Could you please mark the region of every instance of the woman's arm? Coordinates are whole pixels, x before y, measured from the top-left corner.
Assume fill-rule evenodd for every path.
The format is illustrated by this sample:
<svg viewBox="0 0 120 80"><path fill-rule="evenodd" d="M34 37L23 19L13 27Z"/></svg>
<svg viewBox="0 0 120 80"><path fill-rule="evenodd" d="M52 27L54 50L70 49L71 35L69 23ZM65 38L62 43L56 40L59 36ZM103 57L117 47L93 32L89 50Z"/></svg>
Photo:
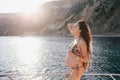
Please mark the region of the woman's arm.
<svg viewBox="0 0 120 80"><path fill-rule="evenodd" d="M81 40L80 42L79 40L77 47L79 51L81 56L76 59L79 60L82 62L86 62L84 63L88 62L88 57L87 46L85 41Z"/></svg>

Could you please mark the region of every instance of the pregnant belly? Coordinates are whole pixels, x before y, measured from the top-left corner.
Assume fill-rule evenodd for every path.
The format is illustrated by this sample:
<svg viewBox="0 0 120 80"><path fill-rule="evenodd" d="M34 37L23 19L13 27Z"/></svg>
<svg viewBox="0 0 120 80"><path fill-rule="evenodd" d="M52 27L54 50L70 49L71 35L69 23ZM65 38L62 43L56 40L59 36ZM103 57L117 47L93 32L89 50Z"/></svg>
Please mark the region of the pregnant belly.
<svg viewBox="0 0 120 80"><path fill-rule="evenodd" d="M70 56L70 55L67 54L66 59L65 57L65 61L67 65L67 66L72 67L74 67L77 63L76 59L75 58Z"/></svg>

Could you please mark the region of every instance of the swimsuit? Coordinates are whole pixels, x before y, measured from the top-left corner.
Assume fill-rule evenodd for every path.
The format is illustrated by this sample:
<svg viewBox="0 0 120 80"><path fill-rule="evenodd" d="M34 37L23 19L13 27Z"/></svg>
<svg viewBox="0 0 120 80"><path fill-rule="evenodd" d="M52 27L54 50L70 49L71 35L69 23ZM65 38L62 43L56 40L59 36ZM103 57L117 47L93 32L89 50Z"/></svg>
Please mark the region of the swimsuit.
<svg viewBox="0 0 120 80"><path fill-rule="evenodd" d="M73 42L70 46L72 47L69 47L70 51L74 54L80 57L81 58L85 57L80 53L80 51L78 49L77 44L74 44L74 46L72 46L73 44ZM75 65L77 66L76 67L72 67L71 69L75 69L80 70L78 69L84 67L86 70L87 63L83 62L82 61L82 66Z"/></svg>
<svg viewBox="0 0 120 80"><path fill-rule="evenodd" d="M71 52L80 57L83 57L81 53L79 51L77 47L77 44L76 44L72 47Z"/></svg>

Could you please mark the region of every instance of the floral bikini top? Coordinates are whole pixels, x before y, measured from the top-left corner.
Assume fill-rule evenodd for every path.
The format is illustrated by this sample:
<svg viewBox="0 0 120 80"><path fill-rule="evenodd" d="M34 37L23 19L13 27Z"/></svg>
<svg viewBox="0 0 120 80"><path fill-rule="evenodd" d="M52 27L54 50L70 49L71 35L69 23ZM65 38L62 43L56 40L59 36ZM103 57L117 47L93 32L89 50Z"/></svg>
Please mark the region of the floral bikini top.
<svg viewBox="0 0 120 80"><path fill-rule="evenodd" d="M74 42L72 43L71 44L69 48L70 51L74 54L78 56L83 57L83 56L78 49L77 43L74 44Z"/></svg>

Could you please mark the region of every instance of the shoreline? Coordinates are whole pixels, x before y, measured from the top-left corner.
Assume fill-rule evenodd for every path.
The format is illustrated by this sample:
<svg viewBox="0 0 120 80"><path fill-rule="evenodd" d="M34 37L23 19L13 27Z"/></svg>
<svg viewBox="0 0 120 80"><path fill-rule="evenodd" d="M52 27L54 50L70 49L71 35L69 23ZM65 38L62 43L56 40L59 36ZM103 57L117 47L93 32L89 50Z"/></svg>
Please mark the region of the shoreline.
<svg viewBox="0 0 120 80"><path fill-rule="evenodd" d="M92 35L92 37L120 37L120 35Z"/></svg>

